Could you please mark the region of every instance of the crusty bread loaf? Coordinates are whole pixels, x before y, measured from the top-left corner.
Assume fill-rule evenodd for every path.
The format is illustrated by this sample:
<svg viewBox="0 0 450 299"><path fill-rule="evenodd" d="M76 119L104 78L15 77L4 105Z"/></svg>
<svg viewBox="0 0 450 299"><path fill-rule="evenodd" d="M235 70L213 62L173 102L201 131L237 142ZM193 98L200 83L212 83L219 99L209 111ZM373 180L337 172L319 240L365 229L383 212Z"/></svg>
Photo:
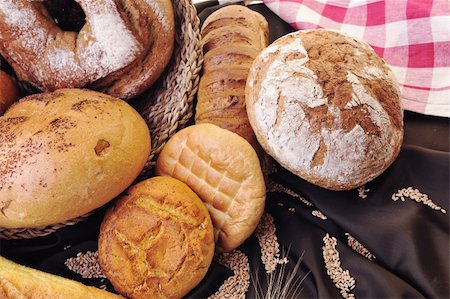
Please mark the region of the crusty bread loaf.
<svg viewBox="0 0 450 299"><path fill-rule="evenodd" d="M256 227L263 212L265 201L265 184L259 161L255 151L245 139L232 132L212 124L198 124L186 128L176 133L167 143L158 157L155 170L158 175L172 176L186 183L196 192L208 208L213 222L218 251L231 251L240 245L249 237Z"/></svg>
<svg viewBox="0 0 450 299"><path fill-rule="evenodd" d="M323 30L297 31L282 37L260 53L254 62L249 74L246 91L247 108L249 120L262 147L283 166L302 178L325 188L340 190L356 188L378 176L393 162L399 153L403 137L403 113L399 96L398 84L387 66L366 43L335 31Z"/></svg>
<svg viewBox="0 0 450 299"><path fill-rule="evenodd" d="M140 115L124 101L98 92L76 89L62 89L51 93L36 94L25 98L13 105L0 119L0 227L14 228L29 227L38 227L61 222L80 216L108 202L128 187L143 169L150 151L150 140L148 128Z"/></svg>
<svg viewBox="0 0 450 299"><path fill-rule="evenodd" d="M212 223L208 211L199 198L187 185L173 178L167 177L155 177L143 181L131 187L106 214L101 226L99 240L99 260L104 273L114 286L117 291L130 298L181 298L197 285L202 280L210 265L214 252L214 243Z"/></svg>
<svg viewBox="0 0 450 299"><path fill-rule="evenodd" d="M78 32L62 30L48 12L45 5L39 1L17 0L2 0L0 4L0 53L10 63L19 79L30 83L44 91L52 91L59 88L88 87L97 89L119 98L128 99L142 92L155 82L169 61L172 53L174 41L174 15L171 0L124 0L120 1L108 0L76 0L85 14L86 22Z"/></svg>
<svg viewBox="0 0 450 299"><path fill-rule="evenodd" d="M0 256L0 298L7 299L31 298L36 299L118 299L123 297L90 286L86 286L78 282L30 268L15 263Z"/></svg>
<svg viewBox="0 0 450 299"><path fill-rule="evenodd" d="M262 15L241 5L230 5L219 9L210 15L205 21L201 30L204 53L203 74L200 80L195 118L196 123L211 123L234 132L243 137L259 152L259 146L248 120L245 105L245 88L247 75L253 61L260 51L268 45L268 23Z"/></svg>
<svg viewBox="0 0 450 299"><path fill-rule="evenodd" d="M0 71L0 116L4 114L4 113L13 103L19 99L20 95L20 93L17 85L10 76L6 73L2 71Z"/></svg>

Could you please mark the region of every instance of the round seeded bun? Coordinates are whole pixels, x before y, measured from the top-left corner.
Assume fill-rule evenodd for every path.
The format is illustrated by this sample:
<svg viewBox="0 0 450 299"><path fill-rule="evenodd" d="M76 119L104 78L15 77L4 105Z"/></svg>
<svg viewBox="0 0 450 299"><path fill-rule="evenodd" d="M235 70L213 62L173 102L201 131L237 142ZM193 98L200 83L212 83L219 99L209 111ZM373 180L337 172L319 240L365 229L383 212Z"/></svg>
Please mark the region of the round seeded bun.
<svg viewBox="0 0 450 299"><path fill-rule="evenodd" d="M259 142L267 152L285 168L311 183L333 190L344 190L356 188L380 175L395 159L399 153L403 138L403 113L399 93L398 84L389 68L368 44L335 31L317 29L319 30L296 31L280 38L260 53L253 63L247 80L246 91L246 103L249 120Z"/></svg>
<svg viewBox="0 0 450 299"><path fill-rule="evenodd" d="M118 292L129 298L181 298L197 285L204 277L211 263L214 252L214 240L212 223L208 211L199 198L187 185L173 178L167 177L154 177L143 181L131 187L106 214L101 226L99 240L99 261L104 273Z"/></svg>
<svg viewBox="0 0 450 299"><path fill-rule="evenodd" d="M217 244L217 250L227 252L233 250L244 242L252 233L258 224L264 210L265 198L265 182L257 154L251 145L242 137L230 131L211 124L206 123L190 126L176 133L165 145L158 158L156 165L156 174L174 177L184 182L191 187L206 205L213 221L215 237Z"/></svg>
<svg viewBox="0 0 450 299"><path fill-rule="evenodd" d="M144 120L132 107L122 100L97 92L78 89L62 89L51 93L36 94L25 98L14 104L0 119L0 227L13 228L24 228L39 227L66 221L87 213L103 205L118 195L130 185L143 169L150 151L150 138L148 128Z"/></svg>

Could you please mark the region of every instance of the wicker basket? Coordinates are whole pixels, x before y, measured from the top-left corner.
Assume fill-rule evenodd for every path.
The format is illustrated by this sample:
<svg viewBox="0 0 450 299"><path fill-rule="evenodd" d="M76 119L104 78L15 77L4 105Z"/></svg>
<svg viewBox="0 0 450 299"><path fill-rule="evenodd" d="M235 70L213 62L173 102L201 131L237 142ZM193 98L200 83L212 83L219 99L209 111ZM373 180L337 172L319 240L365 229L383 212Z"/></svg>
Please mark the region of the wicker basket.
<svg viewBox="0 0 450 299"><path fill-rule="evenodd" d="M152 139L151 152L145 167L137 181L150 177L157 157L159 153L169 138L180 129L184 127L192 117L193 109L193 101L198 88L200 70L202 65L203 55L200 40L200 23L194 6L190 0L172 0L175 14L175 39L174 52L167 68L151 89L130 102L136 108L145 120L150 130ZM75 224L86 219L90 213L71 220L41 228L25 229L10 229L0 228L0 238L9 239L18 239L31 238L48 235L63 227ZM36 91L24 84L20 84L23 92L29 94Z"/></svg>

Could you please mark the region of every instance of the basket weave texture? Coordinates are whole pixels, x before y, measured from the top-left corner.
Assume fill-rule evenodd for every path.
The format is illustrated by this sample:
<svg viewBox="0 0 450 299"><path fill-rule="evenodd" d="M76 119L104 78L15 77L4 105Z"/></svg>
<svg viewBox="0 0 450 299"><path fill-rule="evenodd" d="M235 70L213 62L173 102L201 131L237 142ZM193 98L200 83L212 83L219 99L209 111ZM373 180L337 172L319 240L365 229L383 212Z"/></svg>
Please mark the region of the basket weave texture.
<svg viewBox="0 0 450 299"><path fill-rule="evenodd" d="M158 155L169 138L182 128L186 126L193 114L193 101L198 88L200 72L203 60L200 32L200 24L195 7L190 0L172 0L175 16L175 39L174 50L171 60L162 75L150 89L130 102L137 110L145 120L149 128L151 136L151 152L144 168L137 181L150 177ZM31 238L48 235L65 226L74 225L90 216L91 213L84 215L68 221L40 228L25 229L27 228L12 229L0 228L0 238L7 239L18 239ZM36 93L35 89L26 84L18 82L24 94ZM1 70L4 64L0 64Z"/></svg>

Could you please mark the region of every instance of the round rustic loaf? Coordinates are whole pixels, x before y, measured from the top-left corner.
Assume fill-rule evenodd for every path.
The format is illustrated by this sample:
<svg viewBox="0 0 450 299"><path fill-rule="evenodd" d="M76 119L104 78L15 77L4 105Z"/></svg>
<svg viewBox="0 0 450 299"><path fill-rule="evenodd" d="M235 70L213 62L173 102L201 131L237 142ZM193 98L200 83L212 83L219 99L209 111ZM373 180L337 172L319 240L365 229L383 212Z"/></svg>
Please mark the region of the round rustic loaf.
<svg viewBox="0 0 450 299"><path fill-rule="evenodd" d="M11 77L6 73L2 71L0 71L0 116L4 114L4 113L13 103L19 99L20 95L19 89L17 85Z"/></svg>
<svg viewBox="0 0 450 299"><path fill-rule="evenodd" d="M159 155L156 165L155 172L159 175L171 176L180 180L188 185L201 199L207 207L213 221L215 237L218 251L231 251L243 243L255 229L264 211L265 197L265 183L258 156L250 144L242 137L232 132L212 124L197 124L186 128L176 133L167 143Z"/></svg>
<svg viewBox="0 0 450 299"><path fill-rule="evenodd" d="M65 221L82 215L108 202L128 187L143 169L150 150L150 138L148 128L142 118L133 108L123 101L101 93L77 89L63 89L50 93L37 94L25 98L13 105L0 119L0 227L13 228L24 228L39 227Z"/></svg>
<svg viewBox="0 0 450 299"><path fill-rule="evenodd" d="M110 280L117 291L129 298L181 298L197 285L204 277L211 263L214 252L214 240L212 224L208 211L199 198L187 185L173 178L167 177L155 177L143 181L131 187L106 214L101 226L99 240L99 262L106 276Z"/></svg>
<svg viewBox="0 0 450 299"><path fill-rule="evenodd" d="M338 32L326 30L310 30L295 32L282 37L260 53L254 62L250 71L246 88L246 102L249 119L259 142L265 150L284 167L309 182L333 190L342 190L356 188L378 176L394 161L400 150L403 138L403 113L399 96L398 84L389 69L368 44Z"/></svg>

